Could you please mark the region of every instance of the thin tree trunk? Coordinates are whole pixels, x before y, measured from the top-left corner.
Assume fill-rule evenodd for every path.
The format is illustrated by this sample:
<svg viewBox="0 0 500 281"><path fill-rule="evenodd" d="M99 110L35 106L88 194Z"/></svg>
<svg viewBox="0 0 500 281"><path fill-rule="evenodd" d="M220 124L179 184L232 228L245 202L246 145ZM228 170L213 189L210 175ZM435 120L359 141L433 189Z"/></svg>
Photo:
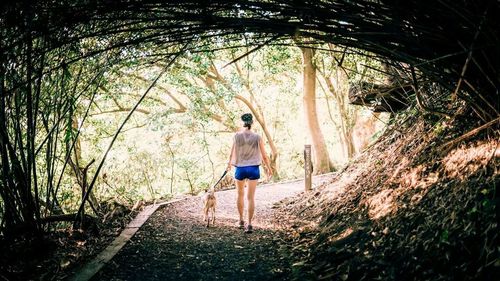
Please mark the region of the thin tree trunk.
<svg viewBox="0 0 500 281"><path fill-rule="evenodd" d="M75 137L72 142L70 146L66 150L65 160L61 169L55 189L53 193L53 198L51 202L51 206L50 211L52 212L56 204L58 204L58 201L56 197L57 194L61 185L62 179L65 173L66 168L69 163L71 159L72 152L80 134L81 131L79 127L76 133ZM86 91L93 83L97 81L97 86L94 90L84 115L83 114L82 123L83 123L89 115L90 108L93 103L98 91L98 87L100 83L97 79L104 73L104 69L103 69L97 73L86 86L84 91ZM71 117L73 113L70 113L73 103L69 103L63 114ZM59 131L59 124L62 120L62 118L58 118L56 122L54 127ZM75 102L79 98L79 94L75 99Z"/></svg>
<svg viewBox="0 0 500 281"><path fill-rule="evenodd" d="M38 198L38 188L36 176L35 145L34 147L35 133L34 114L36 114L34 106L33 91L33 82L32 77L34 65L32 56L33 46L33 42L31 34L31 9L28 8L27 18L26 47L26 81L28 82L26 86L26 127L27 131L26 138L26 158L27 168L24 175L25 177L25 194L26 206L24 219L35 234L39 234L41 229L39 223L40 214L39 211L39 206L37 202ZM34 197L31 191L32 187L34 190Z"/></svg>
<svg viewBox="0 0 500 281"><path fill-rule="evenodd" d="M175 155L171 147L169 141L171 140L167 140L167 144L169 151L171 155L171 162L172 164L171 169L170 186L170 194L173 194L173 187L174 177L175 159Z"/></svg>
<svg viewBox="0 0 500 281"><path fill-rule="evenodd" d="M354 145L353 136L353 132L354 124L357 118L357 112L349 112L349 106L347 102L348 94L348 83L346 75L343 70L339 66L336 70L335 81L335 85L334 86L329 78L324 78L327 82L329 88L337 101L339 113L341 117L341 135L345 143L347 151L347 156L350 160L356 153Z"/></svg>
<svg viewBox="0 0 500 281"><path fill-rule="evenodd" d="M303 98L306 121L310 137L312 142L314 174L323 174L331 171L333 167L330 166L330 159L325 140L320 127L317 114L316 101L316 66L313 64L314 50L309 48L301 48L303 59L303 85L304 87Z"/></svg>
<svg viewBox="0 0 500 281"><path fill-rule="evenodd" d="M77 181L80 185L83 191L87 189L86 182L86 176L87 178L86 172L89 168L82 168L82 160L81 143L80 138L78 133L75 137L75 144L73 149L74 155L74 164L70 157L69 163L73 168L74 173L77 178ZM95 209L100 205L95 195L94 191L91 191L89 197L90 202ZM75 115L73 114L71 127L74 132L78 132L79 128L78 125L78 121ZM68 142L68 148L70 145Z"/></svg>
<svg viewBox="0 0 500 281"><path fill-rule="evenodd" d="M5 83L5 72L4 63L5 61L3 52L0 52L0 141L1 167L2 171L1 178L3 187L0 190L0 195L3 201L3 216L5 227L4 229L9 230L16 222L16 213L15 200L11 183L12 179L10 176L10 171L8 145L8 136L6 124L6 106ZM0 40L0 47L3 47L2 40Z"/></svg>
<svg viewBox="0 0 500 281"><path fill-rule="evenodd" d="M323 86L322 88L328 100L328 93L334 98L340 120L334 120L330 113L330 118L337 128L341 142L343 152L347 160L351 159L356 153L353 135L354 129L354 125L357 119L357 110L350 110L347 102L348 94L348 83L346 75L343 70L337 67L334 77L327 75L323 72L319 71L322 78L326 85L326 90ZM328 101L327 103L329 112L331 110Z"/></svg>

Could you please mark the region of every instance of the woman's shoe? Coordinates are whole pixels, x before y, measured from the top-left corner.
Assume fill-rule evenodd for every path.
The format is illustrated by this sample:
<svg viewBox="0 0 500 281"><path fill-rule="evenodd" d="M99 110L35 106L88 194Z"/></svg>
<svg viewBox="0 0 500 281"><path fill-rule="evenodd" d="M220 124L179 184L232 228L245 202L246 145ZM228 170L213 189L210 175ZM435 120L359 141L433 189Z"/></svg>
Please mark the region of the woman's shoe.
<svg viewBox="0 0 500 281"><path fill-rule="evenodd" d="M253 228L252 225L248 224L250 225L247 225L245 229L245 233L252 233L253 232Z"/></svg>
<svg viewBox="0 0 500 281"><path fill-rule="evenodd" d="M238 228L243 229L244 229L245 224L244 221L239 221Z"/></svg>

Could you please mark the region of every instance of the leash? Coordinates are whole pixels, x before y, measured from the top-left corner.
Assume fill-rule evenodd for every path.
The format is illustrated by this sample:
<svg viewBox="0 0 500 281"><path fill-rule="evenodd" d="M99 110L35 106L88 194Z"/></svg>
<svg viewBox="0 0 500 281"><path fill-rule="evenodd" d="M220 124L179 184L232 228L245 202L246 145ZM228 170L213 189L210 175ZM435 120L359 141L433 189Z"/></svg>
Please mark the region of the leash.
<svg viewBox="0 0 500 281"><path fill-rule="evenodd" d="M212 188L215 190L215 188L226 175L227 174L227 170L226 169L220 178L214 185Z"/></svg>

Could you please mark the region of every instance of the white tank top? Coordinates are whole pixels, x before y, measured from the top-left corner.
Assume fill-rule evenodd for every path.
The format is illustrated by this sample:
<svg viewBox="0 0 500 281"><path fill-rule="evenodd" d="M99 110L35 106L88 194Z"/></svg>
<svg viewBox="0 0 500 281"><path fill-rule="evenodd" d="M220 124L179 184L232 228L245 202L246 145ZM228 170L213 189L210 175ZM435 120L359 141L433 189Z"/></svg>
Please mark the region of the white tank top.
<svg viewBox="0 0 500 281"><path fill-rule="evenodd" d="M251 131L245 131L241 132L237 132L234 137L235 154L233 154L232 165L239 167L252 166L256 166L261 164L261 156L260 151L259 144L261 137L257 134Z"/></svg>

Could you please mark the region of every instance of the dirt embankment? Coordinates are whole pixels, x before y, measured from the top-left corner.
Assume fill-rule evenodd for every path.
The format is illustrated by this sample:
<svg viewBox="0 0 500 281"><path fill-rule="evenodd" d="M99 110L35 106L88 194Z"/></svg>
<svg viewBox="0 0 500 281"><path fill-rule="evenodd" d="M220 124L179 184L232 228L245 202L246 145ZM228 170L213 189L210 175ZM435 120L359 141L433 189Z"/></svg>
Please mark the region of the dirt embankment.
<svg viewBox="0 0 500 281"><path fill-rule="evenodd" d="M427 117L408 117L395 121L381 139L352 162L347 168L328 184L302 198L295 198L283 202L278 220L287 224L291 239L295 244L295 259L300 260L295 265L296 278L336 280L494 280L500 276L498 213L499 209L500 155L498 123L459 143L453 142L460 136L478 126L465 114L452 120L437 120Z"/></svg>

